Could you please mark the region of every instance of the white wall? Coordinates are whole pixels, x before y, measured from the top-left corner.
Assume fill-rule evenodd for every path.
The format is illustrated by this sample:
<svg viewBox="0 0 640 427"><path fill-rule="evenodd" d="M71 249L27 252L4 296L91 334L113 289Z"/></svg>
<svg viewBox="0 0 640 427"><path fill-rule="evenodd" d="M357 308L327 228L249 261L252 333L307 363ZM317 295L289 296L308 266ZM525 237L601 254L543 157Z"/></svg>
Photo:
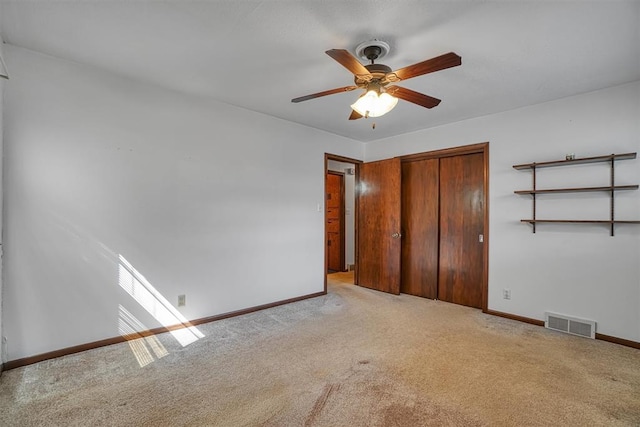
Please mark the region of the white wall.
<svg viewBox="0 0 640 427"><path fill-rule="evenodd" d="M9 46L5 49L12 80L5 93L5 259L4 328L11 360L119 335L119 307L130 311L147 329L161 325L119 285L120 254L175 307L178 294L186 294L187 305L179 310L189 320L323 291L324 214L316 208L324 199L324 152L362 159L364 147L361 143L210 100L188 97L90 68Z"/></svg>
<svg viewBox="0 0 640 427"><path fill-rule="evenodd" d="M355 168L354 164L329 160L328 165L329 170L345 173L344 179L345 191L345 264L344 268L347 269L350 264L355 264L355 175L349 175L344 172L348 168Z"/></svg>
<svg viewBox="0 0 640 427"><path fill-rule="evenodd" d="M563 159L567 153L575 153L577 157L640 151L640 81L595 92L387 139L365 144L365 160L370 161L407 154L490 141L490 216L489 309L543 320L545 310L596 320L599 333L640 342L640 225L623 225L616 227L616 237L610 237L607 227L596 225L539 225L536 234L518 220L531 217L531 197L513 194L514 190L531 188L531 173L512 169L514 164ZM538 217L561 219L607 219L609 212L608 196L604 193L539 196ZM609 185L609 167L599 165L539 170L538 188L593 185ZM616 194L616 212L619 219L640 219L640 191L629 191ZM616 183L621 184L640 184L640 159L621 161L616 164ZM504 300L501 293L504 288L512 289L512 300Z"/></svg>

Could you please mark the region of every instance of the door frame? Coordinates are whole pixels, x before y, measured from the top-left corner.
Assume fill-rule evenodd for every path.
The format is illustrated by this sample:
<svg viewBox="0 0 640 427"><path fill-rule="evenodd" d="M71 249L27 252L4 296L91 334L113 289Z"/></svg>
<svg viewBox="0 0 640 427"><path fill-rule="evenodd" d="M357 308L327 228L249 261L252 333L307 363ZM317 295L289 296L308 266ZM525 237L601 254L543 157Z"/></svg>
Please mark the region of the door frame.
<svg viewBox="0 0 640 427"><path fill-rule="evenodd" d="M400 156L401 163L413 161L447 157L469 154L475 154L479 153L483 154L483 161L484 206L484 226L483 265L483 275L481 287L482 299L482 312L488 313L488 281L489 259L489 160L489 142L484 142L475 144L468 145L432 151L402 156Z"/></svg>
<svg viewBox="0 0 640 427"><path fill-rule="evenodd" d="M328 162L331 160L353 164L355 169L355 186L354 227L354 242L355 246L354 251L354 261L357 265L358 259L358 222L359 208L358 195L360 171L360 166L364 161L328 153L325 153L324 157L323 192L323 204L322 202L324 223L323 225L324 265L323 276L324 274L324 293L327 293L328 252L326 239L327 235L327 223L326 200L326 194L327 190L326 185L326 176L329 171L328 168ZM354 283L357 283L357 268L355 269Z"/></svg>

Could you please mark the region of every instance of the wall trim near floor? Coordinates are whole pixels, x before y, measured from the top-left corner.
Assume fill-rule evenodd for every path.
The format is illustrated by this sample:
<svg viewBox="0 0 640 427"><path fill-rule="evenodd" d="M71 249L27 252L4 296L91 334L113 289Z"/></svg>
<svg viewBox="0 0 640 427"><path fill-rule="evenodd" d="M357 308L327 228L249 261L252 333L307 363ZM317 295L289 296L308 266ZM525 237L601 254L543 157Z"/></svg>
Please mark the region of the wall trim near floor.
<svg viewBox="0 0 640 427"><path fill-rule="evenodd" d="M544 327L545 323L543 320L540 320L521 316L503 312L491 310L485 310L484 313L497 316L528 323L539 326ZM594 334L596 339L613 343L637 349L640 349L640 342L625 339L607 335L598 333Z"/></svg>
<svg viewBox="0 0 640 427"><path fill-rule="evenodd" d="M640 342L633 341L620 338L612 336L596 333L594 338L601 340L621 345L631 347L636 349L640 349Z"/></svg>
<svg viewBox="0 0 640 427"><path fill-rule="evenodd" d="M125 342L134 339L151 336L197 325L239 316L274 307L321 296L326 295L326 291L319 292L270 303L230 312L189 321L189 322L167 327L160 327L148 330L136 332L135 334L115 337L70 347L57 350L37 355L14 360L8 361L3 366L5 370L13 369L60 357L106 346Z"/></svg>
<svg viewBox="0 0 640 427"><path fill-rule="evenodd" d="M544 327L544 321L526 317L508 313L488 309L483 311L484 313L500 317L506 318L523 322L535 325Z"/></svg>

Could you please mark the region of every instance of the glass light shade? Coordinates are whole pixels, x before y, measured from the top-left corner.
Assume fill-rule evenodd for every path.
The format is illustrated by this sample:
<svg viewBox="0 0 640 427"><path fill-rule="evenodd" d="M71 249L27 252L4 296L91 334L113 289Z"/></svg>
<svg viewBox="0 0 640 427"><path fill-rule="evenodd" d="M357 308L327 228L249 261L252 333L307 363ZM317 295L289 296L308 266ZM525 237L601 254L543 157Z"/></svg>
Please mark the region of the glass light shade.
<svg viewBox="0 0 640 427"><path fill-rule="evenodd" d="M396 106L398 99L384 92L379 94L374 90L370 90L359 98L355 103L351 105L351 108L364 117L379 117L389 112Z"/></svg>

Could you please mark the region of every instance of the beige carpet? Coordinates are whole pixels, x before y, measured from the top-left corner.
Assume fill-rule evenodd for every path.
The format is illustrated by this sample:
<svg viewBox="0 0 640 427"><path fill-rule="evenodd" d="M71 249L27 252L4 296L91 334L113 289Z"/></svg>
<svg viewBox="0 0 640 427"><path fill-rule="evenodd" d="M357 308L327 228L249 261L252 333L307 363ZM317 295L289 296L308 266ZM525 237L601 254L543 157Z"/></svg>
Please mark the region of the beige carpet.
<svg viewBox="0 0 640 427"><path fill-rule="evenodd" d="M4 372L0 378L0 425L5 426L390 426L640 426L640 351L613 344L560 334L538 327L483 314L478 310L405 295L393 296L349 285L350 274L331 275L328 295L239 317L198 326L205 337L183 348L170 334L162 334L155 339L112 346ZM146 358L139 355L141 348L146 349Z"/></svg>

